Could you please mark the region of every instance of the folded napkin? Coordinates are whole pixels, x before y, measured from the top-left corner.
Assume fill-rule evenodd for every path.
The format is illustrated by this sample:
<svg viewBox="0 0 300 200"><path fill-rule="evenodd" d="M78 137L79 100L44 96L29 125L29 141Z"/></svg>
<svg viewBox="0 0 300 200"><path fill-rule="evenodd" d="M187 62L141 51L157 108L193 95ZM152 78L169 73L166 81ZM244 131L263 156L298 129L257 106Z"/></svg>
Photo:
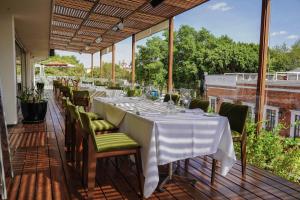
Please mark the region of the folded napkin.
<svg viewBox="0 0 300 200"><path fill-rule="evenodd" d="M203 110L199 108L194 108L196 109L187 109L183 112L188 113L204 113L204 111Z"/></svg>

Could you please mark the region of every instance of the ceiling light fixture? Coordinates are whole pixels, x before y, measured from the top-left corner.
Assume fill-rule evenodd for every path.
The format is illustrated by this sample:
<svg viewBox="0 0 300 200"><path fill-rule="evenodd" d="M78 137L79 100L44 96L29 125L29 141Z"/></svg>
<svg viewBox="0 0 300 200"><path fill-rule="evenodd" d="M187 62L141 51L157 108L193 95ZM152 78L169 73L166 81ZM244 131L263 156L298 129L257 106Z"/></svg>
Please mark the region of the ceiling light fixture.
<svg viewBox="0 0 300 200"><path fill-rule="evenodd" d="M91 47L87 45L86 47L85 45L85 49L87 52L90 48Z"/></svg>
<svg viewBox="0 0 300 200"><path fill-rule="evenodd" d="M150 3L153 8L157 7L157 6L163 2L165 0L151 0Z"/></svg>
<svg viewBox="0 0 300 200"><path fill-rule="evenodd" d="M98 38L97 37L95 41L97 44L101 43L102 39L102 37L100 36Z"/></svg>
<svg viewBox="0 0 300 200"><path fill-rule="evenodd" d="M122 31L124 28L124 23L122 18L121 22L120 22L115 26L111 29L116 32L118 31Z"/></svg>

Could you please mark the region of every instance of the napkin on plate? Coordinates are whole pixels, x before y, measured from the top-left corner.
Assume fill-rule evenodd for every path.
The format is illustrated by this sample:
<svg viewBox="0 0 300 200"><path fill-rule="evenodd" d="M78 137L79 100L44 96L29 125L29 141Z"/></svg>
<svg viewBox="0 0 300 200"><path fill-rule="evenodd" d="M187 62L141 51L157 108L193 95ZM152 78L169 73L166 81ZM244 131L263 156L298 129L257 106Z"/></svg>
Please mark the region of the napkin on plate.
<svg viewBox="0 0 300 200"><path fill-rule="evenodd" d="M203 110L199 108L194 108L196 109L187 109L186 108L185 113L194 113L198 114L199 113L200 114L205 112Z"/></svg>

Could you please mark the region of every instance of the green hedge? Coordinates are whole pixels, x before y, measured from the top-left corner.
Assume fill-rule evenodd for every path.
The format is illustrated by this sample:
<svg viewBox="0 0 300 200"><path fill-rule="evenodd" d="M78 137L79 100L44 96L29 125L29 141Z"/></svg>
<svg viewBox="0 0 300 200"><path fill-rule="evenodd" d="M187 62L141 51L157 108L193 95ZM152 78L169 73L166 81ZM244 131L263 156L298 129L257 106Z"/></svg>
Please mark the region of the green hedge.
<svg viewBox="0 0 300 200"><path fill-rule="evenodd" d="M279 135L280 129L287 128L280 124L272 131L261 130L263 131L258 135L255 134L256 124L252 123L247 123L247 132L248 136L247 141L247 163L255 166L272 172L277 175L294 182L300 183L300 139L295 140L291 138L286 138ZM239 145L235 144L236 151L239 158L240 156Z"/></svg>

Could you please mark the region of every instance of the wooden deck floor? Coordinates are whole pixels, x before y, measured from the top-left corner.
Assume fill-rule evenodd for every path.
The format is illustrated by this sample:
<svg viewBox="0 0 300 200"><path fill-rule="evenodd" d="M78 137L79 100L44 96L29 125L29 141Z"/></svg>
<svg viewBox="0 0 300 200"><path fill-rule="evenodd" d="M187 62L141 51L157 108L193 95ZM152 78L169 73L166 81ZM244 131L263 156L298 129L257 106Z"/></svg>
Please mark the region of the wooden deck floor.
<svg viewBox="0 0 300 200"><path fill-rule="evenodd" d="M26 200L37 199L84 199L86 196L86 192L82 186L78 175L67 161L64 149L64 122L62 113L60 107L54 100L50 98L45 123L34 125L26 125L20 124L10 128L9 131L11 135L10 142L13 149L13 166L15 171L15 175L14 179L9 181L8 186L8 191L9 199L22 199ZM210 185L211 162L210 158L200 158L191 159L187 173L183 168L183 161L179 169L179 173L198 180L195 186L176 181L167 185L165 192L155 192L149 199L236 199L300 199L300 185L295 184L282 179L267 172L248 165L246 180L241 179L241 168L240 163L235 164L233 168L226 177L221 176L217 174L214 187ZM132 166L124 158L118 171L115 167L115 163L112 160L99 166L97 181L97 194L95 199L127 199L131 200L138 199L137 192L137 185L134 166Z"/></svg>

